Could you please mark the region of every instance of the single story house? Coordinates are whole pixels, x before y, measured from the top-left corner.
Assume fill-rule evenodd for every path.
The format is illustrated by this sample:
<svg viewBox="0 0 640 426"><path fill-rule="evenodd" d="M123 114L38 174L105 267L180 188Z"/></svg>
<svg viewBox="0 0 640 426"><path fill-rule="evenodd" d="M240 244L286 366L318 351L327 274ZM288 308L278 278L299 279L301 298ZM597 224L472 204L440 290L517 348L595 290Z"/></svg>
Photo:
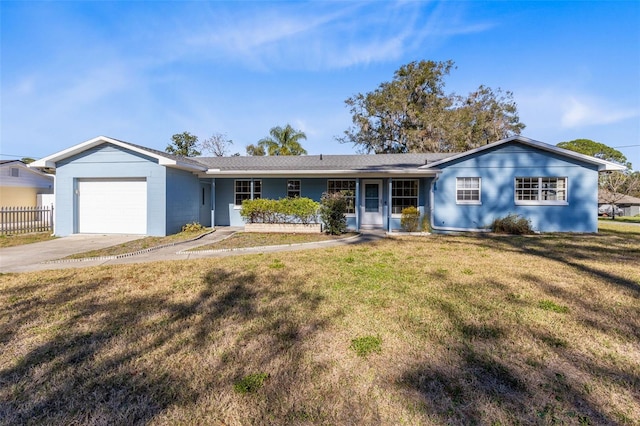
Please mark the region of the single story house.
<svg viewBox="0 0 640 426"><path fill-rule="evenodd" d="M530 219L534 229L541 232L597 232L597 203L598 171L622 170L622 166L520 136L511 137L459 154L411 154L201 157L185 158L108 137L100 136L34 162L29 166L56 169L56 234L61 236L77 233L125 233L161 236L178 232L184 224L196 221L207 226L243 226L239 211L243 200L257 198L308 197L318 201L324 192L349 191L348 226L354 230L377 228L390 231L399 229L402 208L416 206L423 215L427 215L434 231L483 231L496 218L515 213Z"/></svg>
<svg viewBox="0 0 640 426"><path fill-rule="evenodd" d="M54 182L54 177L37 169L27 167L27 165L19 160L0 160L0 207L33 207L37 206L38 195L47 194L53 194Z"/></svg>
<svg viewBox="0 0 640 426"><path fill-rule="evenodd" d="M640 215L640 198L634 197L632 196L620 194L614 198L617 199L615 206L617 207L616 211L616 215L625 216L635 216ZM613 208L607 199L611 197L604 197L600 193L598 201L598 210L599 214L605 214L610 215Z"/></svg>

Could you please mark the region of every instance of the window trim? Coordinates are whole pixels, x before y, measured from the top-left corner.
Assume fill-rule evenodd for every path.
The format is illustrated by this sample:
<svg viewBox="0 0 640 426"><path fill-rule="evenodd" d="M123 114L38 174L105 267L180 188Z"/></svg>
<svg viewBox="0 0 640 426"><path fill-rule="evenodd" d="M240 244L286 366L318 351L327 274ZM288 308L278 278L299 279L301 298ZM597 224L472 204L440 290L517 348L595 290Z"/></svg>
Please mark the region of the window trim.
<svg viewBox="0 0 640 426"><path fill-rule="evenodd" d="M390 205L391 217L401 217L401 213L393 213L394 203L394 198L413 198L415 197L401 196L397 197L393 195L393 186L396 182L403 181L401 182L408 181L416 182L416 197L415 195L416 203L415 208L418 209L420 208L419 204L420 194L420 179L392 179L391 184Z"/></svg>
<svg viewBox="0 0 640 426"><path fill-rule="evenodd" d="M262 179L234 179L234 209L241 209L242 205L240 204L236 204L238 192L237 189L237 182L249 182L249 198L244 198L245 199L253 199L262 198ZM259 182L260 187L260 191L258 192L255 191L255 182ZM247 194L245 191L240 194ZM256 192L258 195L256 198Z"/></svg>
<svg viewBox="0 0 640 426"><path fill-rule="evenodd" d="M568 205L569 193L569 185L567 176L516 176L514 179L514 201L516 205L543 206L561 206ZM542 185L542 179L549 179L564 180L564 200L542 200L542 193L545 189ZM537 200L518 200L518 179L538 179L537 194Z"/></svg>
<svg viewBox="0 0 640 426"><path fill-rule="evenodd" d="M20 169L17 167L11 167L10 169L10 173L9 175L16 178L20 177Z"/></svg>
<svg viewBox="0 0 640 426"><path fill-rule="evenodd" d="M482 205L482 178L478 176L461 176L456 178L456 183L455 192L456 204L463 205ZM458 191L460 190L478 191L478 200L462 200L458 198ZM478 183L478 189L472 188L459 188L459 184L460 180L464 180L465 179L477 179Z"/></svg>
<svg viewBox="0 0 640 426"><path fill-rule="evenodd" d="M287 198L300 198L302 190L301 192L302 187L300 179L288 179L287 182L287 189L286 187L287 193ZM288 185L292 182L297 182L297 190L290 190ZM297 192L297 195L292 196L291 197L290 192Z"/></svg>
<svg viewBox="0 0 640 426"><path fill-rule="evenodd" d="M329 188L329 183L332 182L345 182L349 181L354 183L353 196L347 197L349 198L353 198L353 202L354 210L353 212L349 212L344 215L347 217L355 217L358 207L356 204L356 200L357 200L356 194L358 186L357 181L356 179L327 179L327 193L332 193ZM338 191L334 191L332 192L336 192ZM343 191L345 190L340 190Z"/></svg>

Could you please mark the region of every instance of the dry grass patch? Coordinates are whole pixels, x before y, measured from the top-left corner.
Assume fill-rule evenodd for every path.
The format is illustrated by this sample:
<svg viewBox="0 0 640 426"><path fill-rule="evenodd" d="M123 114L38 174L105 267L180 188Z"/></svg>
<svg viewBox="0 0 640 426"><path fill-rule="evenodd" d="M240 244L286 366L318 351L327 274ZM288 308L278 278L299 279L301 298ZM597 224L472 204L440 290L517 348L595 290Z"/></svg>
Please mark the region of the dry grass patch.
<svg viewBox="0 0 640 426"><path fill-rule="evenodd" d="M130 253L174 243L178 243L194 239L210 233L212 229L204 229L206 230L185 231L163 237L145 237L102 249L88 251L81 253L77 253L66 257L63 259L76 259L109 256L113 256Z"/></svg>
<svg viewBox="0 0 640 426"><path fill-rule="evenodd" d="M399 237L365 245L350 245L317 250L161 263L0 275L0 384L0 423L112 424L638 424L640 410L640 234L609 230L599 235L467 236ZM354 339L376 336L371 355L362 358L350 347Z"/></svg>
<svg viewBox="0 0 640 426"><path fill-rule="evenodd" d="M52 236L51 232L44 232L40 233L19 234L7 235L0 235L0 248L12 247L17 246L51 240L57 238L54 236Z"/></svg>
<svg viewBox="0 0 640 426"><path fill-rule="evenodd" d="M189 250L190 251L215 250L269 246L308 243L312 242L329 241L353 236L357 234L351 233L337 236L322 233L314 234L275 233L252 233L238 232L227 238L218 242L199 247Z"/></svg>

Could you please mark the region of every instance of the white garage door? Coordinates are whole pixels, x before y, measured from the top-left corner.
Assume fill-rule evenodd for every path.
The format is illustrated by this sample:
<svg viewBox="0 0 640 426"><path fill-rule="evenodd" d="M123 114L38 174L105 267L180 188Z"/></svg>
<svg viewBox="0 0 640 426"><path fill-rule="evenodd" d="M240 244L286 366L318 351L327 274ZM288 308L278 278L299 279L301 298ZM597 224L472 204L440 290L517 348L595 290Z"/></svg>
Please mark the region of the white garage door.
<svg viewBox="0 0 640 426"><path fill-rule="evenodd" d="M146 179L84 179L78 180L78 233L138 234L147 234L147 190Z"/></svg>

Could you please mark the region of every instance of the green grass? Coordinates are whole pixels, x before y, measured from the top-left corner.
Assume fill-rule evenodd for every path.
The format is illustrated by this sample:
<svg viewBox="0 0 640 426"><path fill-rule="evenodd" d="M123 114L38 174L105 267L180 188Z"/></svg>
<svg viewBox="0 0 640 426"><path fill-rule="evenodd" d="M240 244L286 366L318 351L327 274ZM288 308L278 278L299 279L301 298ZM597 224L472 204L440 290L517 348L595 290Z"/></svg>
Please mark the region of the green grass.
<svg viewBox="0 0 640 426"><path fill-rule="evenodd" d="M14 234L10 235L0 235L0 248L12 247L17 246L39 242L47 241L57 238L52 236L51 232L44 232L42 233Z"/></svg>
<svg viewBox="0 0 640 426"><path fill-rule="evenodd" d="M351 341L350 349L356 352L357 356L366 357L372 353L382 353L382 339L377 336L364 336L362 337L356 338Z"/></svg>
<svg viewBox="0 0 640 426"><path fill-rule="evenodd" d="M387 238L372 243L299 251L0 275L0 424L473 424L637 424L640 417L640 264L640 227L602 222L600 235L548 234L528 236L474 235ZM359 356L353 341L370 356Z"/></svg>
<svg viewBox="0 0 640 426"><path fill-rule="evenodd" d="M234 390L239 393L243 394L250 393L254 393L258 391L263 385L265 381L268 377L268 373L254 373L243 377L238 381L234 385Z"/></svg>
<svg viewBox="0 0 640 426"><path fill-rule="evenodd" d="M614 219L613 219L609 217L598 217L599 221L609 222L613 222L634 223L640 223L640 216L618 216Z"/></svg>

